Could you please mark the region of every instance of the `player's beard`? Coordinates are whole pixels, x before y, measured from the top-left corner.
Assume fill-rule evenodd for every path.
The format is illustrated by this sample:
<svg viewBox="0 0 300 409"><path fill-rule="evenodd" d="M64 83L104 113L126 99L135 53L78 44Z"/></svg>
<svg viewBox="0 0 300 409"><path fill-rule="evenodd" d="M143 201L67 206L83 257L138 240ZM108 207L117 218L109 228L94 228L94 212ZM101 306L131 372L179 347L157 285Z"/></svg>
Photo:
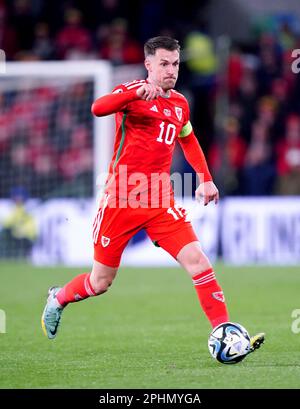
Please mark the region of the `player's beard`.
<svg viewBox="0 0 300 409"><path fill-rule="evenodd" d="M168 78L170 79L165 79L163 82L162 89L163 87L164 91L167 91L174 88L176 84L177 78Z"/></svg>

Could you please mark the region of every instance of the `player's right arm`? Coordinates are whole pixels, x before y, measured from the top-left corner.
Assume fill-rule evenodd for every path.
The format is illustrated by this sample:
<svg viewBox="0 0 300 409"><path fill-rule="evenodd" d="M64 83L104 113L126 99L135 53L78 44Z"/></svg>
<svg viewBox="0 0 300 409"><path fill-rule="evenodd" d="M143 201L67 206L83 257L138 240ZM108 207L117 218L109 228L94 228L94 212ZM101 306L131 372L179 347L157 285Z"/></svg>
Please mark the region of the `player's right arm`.
<svg viewBox="0 0 300 409"><path fill-rule="evenodd" d="M127 105L131 102L135 100L139 99L136 89L130 90L125 90L120 87L114 91L110 94L105 95L95 100L92 105L91 110L94 115L98 117L109 115L121 111L125 110Z"/></svg>
<svg viewBox="0 0 300 409"><path fill-rule="evenodd" d="M97 99L92 105L91 110L94 115L99 117L108 115L113 114L117 112L125 110L128 104L133 101L140 99L150 101L158 97L159 94L162 93L162 89L159 87L152 84L147 83L143 83L140 87L128 90L125 86L120 86L114 89L113 93L105 95Z"/></svg>

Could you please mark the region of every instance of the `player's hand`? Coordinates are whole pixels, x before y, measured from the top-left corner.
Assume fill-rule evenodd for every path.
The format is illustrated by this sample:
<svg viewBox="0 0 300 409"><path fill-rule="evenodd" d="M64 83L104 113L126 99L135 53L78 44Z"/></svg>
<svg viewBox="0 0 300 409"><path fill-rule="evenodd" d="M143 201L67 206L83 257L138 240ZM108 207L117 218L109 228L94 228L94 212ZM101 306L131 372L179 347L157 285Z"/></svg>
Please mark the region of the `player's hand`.
<svg viewBox="0 0 300 409"><path fill-rule="evenodd" d="M163 92L162 88L153 84L146 83L137 89L136 93L139 98L148 101L150 101L157 98L159 95L163 93Z"/></svg>
<svg viewBox="0 0 300 409"><path fill-rule="evenodd" d="M217 204L219 200L219 192L217 188L213 182L212 181L208 181L208 182L201 183L198 187L195 192L196 199L200 202L203 198L204 200L204 205L206 206L209 202L214 200L215 204Z"/></svg>

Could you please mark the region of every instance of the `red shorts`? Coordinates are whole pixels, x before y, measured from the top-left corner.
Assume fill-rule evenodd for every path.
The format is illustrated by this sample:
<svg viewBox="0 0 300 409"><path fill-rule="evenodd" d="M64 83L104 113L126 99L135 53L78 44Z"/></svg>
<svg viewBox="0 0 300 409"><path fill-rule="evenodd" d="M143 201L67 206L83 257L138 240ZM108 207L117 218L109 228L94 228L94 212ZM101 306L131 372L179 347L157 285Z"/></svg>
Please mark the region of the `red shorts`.
<svg viewBox="0 0 300 409"><path fill-rule="evenodd" d="M123 208L118 207L114 208L109 205L113 200L106 194L100 206L94 221L93 228L94 254L94 259L99 262L112 267L118 267L124 250L130 239L140 230L145 229L150 239L165 250L176 259L179 252L186 244L198 240L190 221L186 220L186 210L173 202L171 208L133 208L129 207Z"/></svg>

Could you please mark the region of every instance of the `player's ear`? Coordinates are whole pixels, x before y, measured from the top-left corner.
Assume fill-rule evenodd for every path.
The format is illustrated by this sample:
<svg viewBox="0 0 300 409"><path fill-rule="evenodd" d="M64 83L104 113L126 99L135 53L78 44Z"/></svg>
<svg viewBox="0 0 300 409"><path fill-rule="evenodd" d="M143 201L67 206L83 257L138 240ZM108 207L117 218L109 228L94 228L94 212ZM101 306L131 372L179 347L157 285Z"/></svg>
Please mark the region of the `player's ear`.
<svg viewBox="0 0 300 409"><path fill-rule="evenodd" d="M149 58L150 57L147 57L144 62L145 67L147 71L150 71L151 67L151 62Z"/></svg>

